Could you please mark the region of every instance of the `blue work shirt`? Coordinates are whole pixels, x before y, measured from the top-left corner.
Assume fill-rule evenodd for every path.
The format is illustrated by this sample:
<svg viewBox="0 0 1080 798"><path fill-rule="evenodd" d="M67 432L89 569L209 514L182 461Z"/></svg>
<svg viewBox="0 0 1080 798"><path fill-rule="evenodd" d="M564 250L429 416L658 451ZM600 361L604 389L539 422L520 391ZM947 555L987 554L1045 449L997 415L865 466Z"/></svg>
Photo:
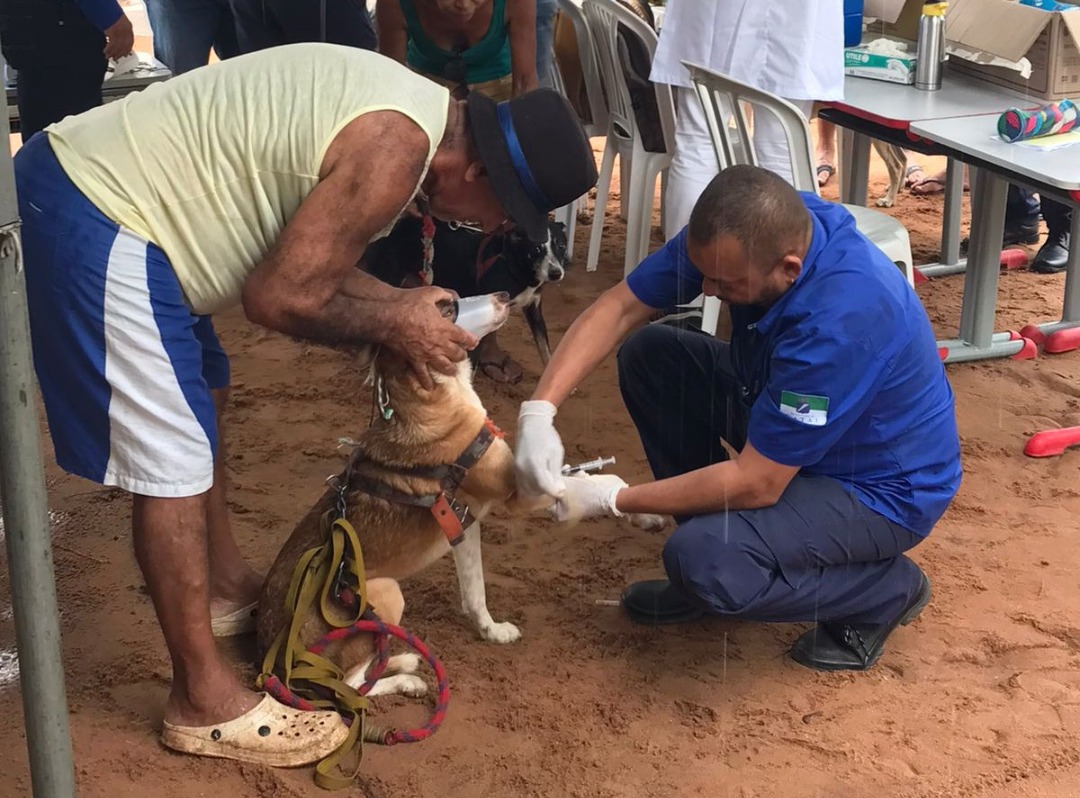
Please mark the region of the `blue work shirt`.
<svg viewBox="0 0 1080 798"><path fill-rule="evenodd" d="M927 536L959 488L962 473L953 398L926 311L898 268L857 230L853 216L843 208L804 191L801 195L813 221L812 239L798 279L771 307L729 305L733 323L731 359L749 407L748 440L763 456L809 475L831 477L847 485L866 506L916 534ZM686 228L657 252L645 259L626 279L631 292L645 305L663 310L700 295L703 277L688 257Z"/></svg>
<svg viewBox="0 0 1080 798"><path fill-rule="evenodd" d="M104 32L119 20L123 13L117 0L74 0L75 4L82 12L100 31Z"/></svg>

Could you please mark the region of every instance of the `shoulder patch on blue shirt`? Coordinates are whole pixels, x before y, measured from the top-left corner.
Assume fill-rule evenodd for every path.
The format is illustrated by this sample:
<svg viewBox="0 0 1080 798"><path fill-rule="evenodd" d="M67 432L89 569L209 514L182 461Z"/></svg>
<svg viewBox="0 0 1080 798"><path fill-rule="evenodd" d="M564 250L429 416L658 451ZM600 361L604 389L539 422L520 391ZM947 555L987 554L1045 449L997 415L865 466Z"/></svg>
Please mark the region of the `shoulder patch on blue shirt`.
<svg viewBox="0 0 1080 798"><path fill-rule="evenodd" d="M829 403L829 398L824 396L808 395L800 394L785 390L781 392L780 403L780 408L781 413L801 423L811 426L824 426L827 421L827 414Z"/></svg>

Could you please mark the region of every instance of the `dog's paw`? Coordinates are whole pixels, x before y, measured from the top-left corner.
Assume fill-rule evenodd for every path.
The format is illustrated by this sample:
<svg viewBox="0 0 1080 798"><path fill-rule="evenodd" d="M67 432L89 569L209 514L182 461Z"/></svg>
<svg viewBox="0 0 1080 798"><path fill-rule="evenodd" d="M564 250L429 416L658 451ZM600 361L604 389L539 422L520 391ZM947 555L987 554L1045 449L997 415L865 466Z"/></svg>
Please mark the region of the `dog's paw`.
<svg viewBox="0 0 1080 798"><path fill-rule="evenodd" d="M521 633L517 626L509 622L492 623L479 629L480 636L486 641L495 643L504 644L515 642L521 638Z"/></svg>
<svg viewBox="0 0 1080 798"><path fill-rule="evenodd" d="M877 199L875 203L876 207L892 207L894 203L888 196L884 196Z"/></svg>
<svg viewBox="0 0 1080 798"><path fill-rule="evenodd" d="M425 681L419 676L408 674L400 674L392 678L399 680L395 685L395 692L404 695L414 697L420 697L426 695L428 691L428 687Z"/></svg>
<svg viewBox="0 0 1080 798"><path fill-rule="evenodd" d="M387 672L393 674L412 674L417 672L424 660L418 655L414 653L403 653L405 654L396 655L389 657L386 668Z"/></svg>
<svg viewBox="0 0 1080 798"><path fill-rule="evenodd" d="M645 531L654 532L664 529L667 524L666 517L656 514L636 513L630 515L629 519L632 525Z"/></svg>
<svg viewBox="0 0 1080 798"><path fill-rule="evenodd" d="M402 695L412 697L420 697L426 695L428 691L428 687L426 683L421 677L409 674L397 674L391 676L387 676L379 679L367 695L373 697L384 695Z"/></svg>

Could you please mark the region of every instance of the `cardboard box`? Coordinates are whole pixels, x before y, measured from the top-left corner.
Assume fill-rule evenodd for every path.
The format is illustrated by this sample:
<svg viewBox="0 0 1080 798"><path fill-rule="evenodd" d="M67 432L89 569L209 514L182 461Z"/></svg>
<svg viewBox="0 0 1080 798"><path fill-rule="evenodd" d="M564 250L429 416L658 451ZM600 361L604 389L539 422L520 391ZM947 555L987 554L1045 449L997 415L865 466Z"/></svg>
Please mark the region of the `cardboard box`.
<svg viewBox="0 0 1080 798"><path fill-rule="evenodd" d="M864 45L846 48L844 54L844 68L845 74L903 84L913 84L915 79L915 68L916 60L914 52L909 52L903 56L869 52Z"/></svg>
<svg viewBox="0 0 1080 798"><path fill-rule="evenodd" d="M1041 99L1054 100L1065 98L1080 99L1080 11L1052 12L1021 5L1013 0L952 0L946 18L946 37L948 41L969 49L1014 61L1027 58L1032 68L1030 77L1025 79L1015 70L949 57L950 69ZM923 0L865 0L863 14L881 19L880 31L900 38L915 40ZM868 35L878 34L879 28L872 25ZM1080 0L1060 0L1073 5L1080 5Z"/></svg>

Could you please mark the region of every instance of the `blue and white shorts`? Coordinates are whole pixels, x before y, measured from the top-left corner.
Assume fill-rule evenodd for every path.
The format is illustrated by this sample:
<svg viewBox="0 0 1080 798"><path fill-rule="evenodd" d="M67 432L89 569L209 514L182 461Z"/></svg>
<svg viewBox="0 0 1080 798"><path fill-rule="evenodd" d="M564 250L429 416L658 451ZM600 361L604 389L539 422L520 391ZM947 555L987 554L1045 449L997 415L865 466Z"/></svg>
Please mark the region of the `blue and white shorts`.
<svg viewBox="0 0 1080 798"><path fill-rule="evenodd" d="M45 133L38 133L16 155L15 164L34 361L58 465L72 474L148 497L181 497L197 495L212 487L218 435L212 390L229 386L229 364L208 317L192 314L164 251L107 218L73 184L56 159Z"/></svg>

